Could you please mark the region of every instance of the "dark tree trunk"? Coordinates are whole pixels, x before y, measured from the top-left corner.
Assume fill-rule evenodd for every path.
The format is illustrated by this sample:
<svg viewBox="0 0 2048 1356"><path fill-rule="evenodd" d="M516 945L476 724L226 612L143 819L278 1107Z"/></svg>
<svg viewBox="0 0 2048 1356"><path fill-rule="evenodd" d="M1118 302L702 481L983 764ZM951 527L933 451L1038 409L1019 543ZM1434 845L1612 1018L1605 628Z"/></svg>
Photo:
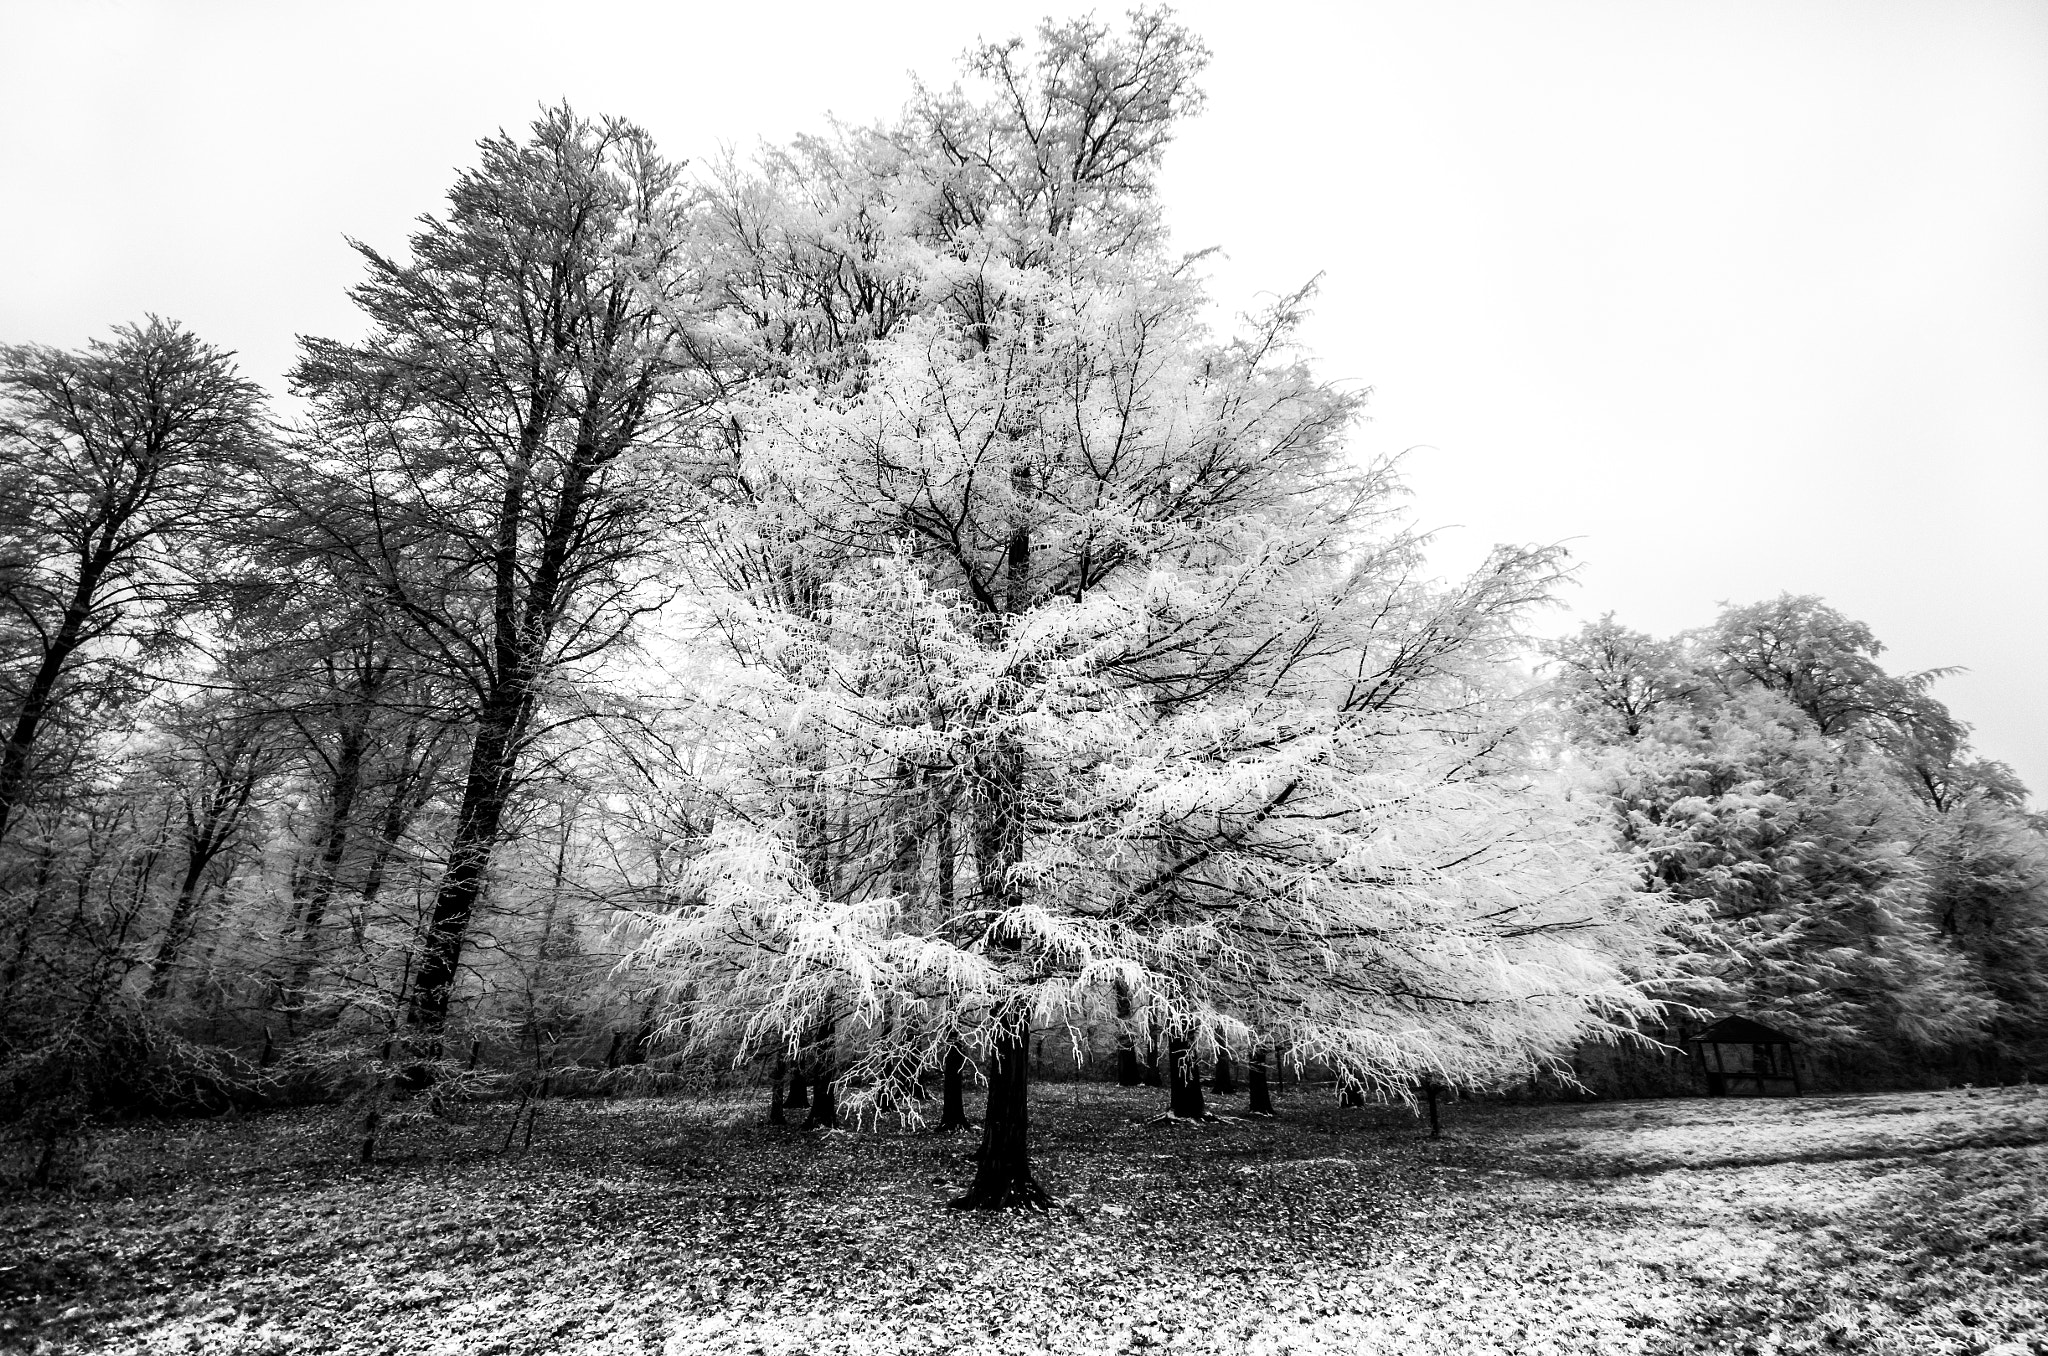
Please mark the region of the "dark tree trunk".
<svg viewBox="0 0 2048 1356"><path fill-rule="evenodd" d="M829 1071L822 1071L815 1076L809 1114L803 1129L833 1129L840 1125L833 1074Z"/></svg>
<svg viewBox="0 0 2048 1356"><path fill-rule="evenodd" d="M1441 1129L1439 1115L1439 1100L1440 1088L1433 1080L1424 1083L1423 1089L1426 1101L1431 1139L1441 1138Z"/></svg>
<svg viewBox="0 0 2048 1356"><path fill-rule="evenodd" d="M1159 1053L1160 1038L1155 1037L1147 1046L1145 1058L1139 1070L1140 1080L1144 1086L1161 1087L1164 1082L1161 1071Z"/></svg>
<svg viewBox="0 0 2048 1356"><path fill-rule="evenodd" d="M967 1062L964 1054L957 1043L949 1046L944 1059L942 1115L936 1129L945 1132L970 1128L972 1123L968 1120L964 1108L964 1087Z"/></svg>
<svg viewBox="0 0 2048 1356"><path fill-rule="evenodd" d="M1030 1025L1022 1005L1001 1012L984 1073L988 1090L974 1181L967 1194L951 1203L954 1208L992 1210L1025 1207L1048 1210L1052 1200L1031 1175L1028 1138ZM1014 910L1024 903L1023 889L1015 870L1024 859L1025 768L1022 748L1014 735L1000 734L977 759L984 812L976 818L974 852L983 897ZM1003 596L999 606L984 585L976 584L977 601L984 613L1017 616L1031 606L1031 534L1022 519L1014 525L1007 545ZM1032 491L1030 469L1020 464L1012 469L1012 486L1020 503L1029 502ZM990 639L1003 640L1010 624L990 618ZM999 944L1014 951L1019 944L1012 938Z"/></svg>
<svg viewBox="0 0 2048 1356"><path fill-rule="evenodd" d="M1023 1207L1048 1210L1052 1200L1031 1175L1028 1141L1028 1029L1020 1018L1013 1018L991 1048L987 1073L988 1095L975 1177L967 1194L949 1203L956 1209L996 1210Z"/></svg>
<svg viewBox="0 0 2048 1356"><path fill-rule="evenodd" d="M328 797L327 823L321 853L310 878L303 886L305 899L298 954L282 999L288 1033L294 1029L317 956L320 930L347 844L354 802L360 788L362 761L367 742L367 712L362 712L343 730Z"/></svg>
<svg viewBox="0 0 2048 1356"><path fill-rule="evenodd" d="M1236 1093L1236 1086L1233 1063L1227 1050L1219 1045L1214 1063L1211 1090L1218 1095L1228 1095Z"/></svg>
<svg viewBox="0 0 2048 1356"><path fill-rule="evenodd" d="M394 1041L386 1040L379 1058L379 1074L364 1118L358 1158L361 1164L368 1165L374 1161L378 1135L384 1119L384 1109L397 1079L391 1070L390 1063L394 1050Z"/></svg>
<svg viewBox="0 0 2048 1356"><path fill-rule="evenodd" d="M80 575L56 633L48 644L16 715L15 724L0 755L0 841L4 841L26 789L29 762L40 726L48 711L65 663L83 641L85 627L91 616L95 591L109 562L102 552L88 555L80 562Z"/></svg>
<svg viewBox="0 0 2048 1356"><path fill-rule="evenodd" d="M524 681L501 683L484 710L473 745L468 773L444 872L426 930L408 1014L413 1030L432 1035L444 1027L470 921L482 896L492 850L500 831L514 763L514 745L526 704Z"/></svg>
<svg viewBox="0 0 2048 1356"><path fill-rule="evenodd" d="M1340 1072L1338 1076L1338 1106L1349 1108L1361 1107L1366 1103L1362 1086Z"/></svg>
<svg viewBox="0 0 2048 1356"><path fill-rule="evenodd" d="M1115 1013L1119 1023L1116 1057L1116 1078L1119 1086L1132 1087L1141 1084L1141 1074L1133 1035L1124 1024L1131 1017L1131 1004L1128 988L1120 979L1115 986Z"/></svg>
<svg viewBox="0 0 2048 1356"><path fill-rule="evenodd" d="M942 917L951 917L954 913L956 894L956 847L954 833L954 808L949 793L941 798L936 811L936 893ZM936 1130L944 1133L972 1127L964 1108L964 1092L968 1063L964 1052L956 1039L949 1044L942 1064L942 1113Z"/></svg>
<svg viewBox="0 0 2048 1356"><path fill-rule="evenodd" d="M767 1121L770 1126L783 1126L787 1124L784 1095L786 1072L786 1061L784 1056L778 1053L771 1076L770 1098Z"/></svg>
<svg viewBox="0 0 2048 1356"><path fill-rule="evenodd" d="M1139 1086L1143 1081L1143 1073L1137 1057L1134 1043L1128 1035L1120 1038L1117 1054L1116 1077L1119 1086L1128 1087Z"/></svg>
<svg viewBox="0 0 2048 1356"><path fill-rule="evenodd" d="M834 1055L834 1022L829 1016L821 1025L813 1064L810 1114L805 1125L805 1129L824 1129L837 1128L839 1121L835 1087L838 1072Z"/></svg>
<svg viewBox="0 0 2048 1356"><path fill-rule="evenodd" d="M1170 1114L1177 1118L1203 1120L1207 1115L1201 1082L1199 1064L1193 1046L1183 1035L1172 1035L1168 1041L1168 1077Z"/></svg>
<svg viewBox="0 0 2048 1356"><path fill-rule="evenodd" d="M191 931L193 916L197 909L199 883L208 863L205 857L195 853L188 856L187 867L171 912L164 937L152 962L151 977L145 997L151 1000L161 999L168 993L171 979L171 970Z"/></svg>
<svg viewBox="0 0 2048 1356"><path fill-rule="evenodd" d="M1249 1089L1248 1110L1251 1115L1270 1116L1275 1115L1269 1089L1265 1061L1266 1052L1264 1047L1254 1047L1249 1068Z"/></svg>
<svg viewBox="0 0 2048 1356"><path fill-rule="evenodd" d="M803 1063L799 1060L791 1070L787 1095L784 1104L791 1109L808 1109L810 1104L809 1093L809 1080L804 1069Z"/></svg>
<svg viewBox="0 0 2048 1356"><path fill-rule="evenodd" d="M642 1065L646 1063L655 1031L655 1005L651 1002L633 1029L628 1041L623 1061L629 1065ZM687 1036L687 1028L685 1028L685 1043Z"/></svg>

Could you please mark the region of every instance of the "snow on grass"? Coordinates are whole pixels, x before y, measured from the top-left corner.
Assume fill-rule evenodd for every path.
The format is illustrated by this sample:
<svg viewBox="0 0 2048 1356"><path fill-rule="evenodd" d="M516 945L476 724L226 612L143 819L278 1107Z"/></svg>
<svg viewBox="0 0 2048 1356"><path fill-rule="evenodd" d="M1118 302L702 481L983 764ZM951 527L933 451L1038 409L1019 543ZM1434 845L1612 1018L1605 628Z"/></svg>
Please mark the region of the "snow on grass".
<svg viewBox="0 0 2048 1356"><path fill-rule="evenodd" d="M963 1216L942 1207L966 1180L971 1140L895 1133L810 1135L757 1128L751 1103L673 1100L551 1105L530 1152L499 1153L507 1108L465 1127L416 1126L373 1168L347 1163L348 1136L326 1111L132 1128L102 1143L86 1190L24 1197L0 1208L0 1345L31 1351L263 1353L428 1352L754 1353L1098 1351L1560 1353L1786 1352L2015 1353L2048 1351L2041 1280L2048 1263L2042 1090L1781 1100L1447 1107L1445 1139L1430 1142L1404 1110L1323 1106L1324 1094L1288 1088L1280 1121L1144 1127L1157 1092L1043 1086L1036 1104L1040 1175L1060 1203L1053 1215Z"/></svg>
<svg viewBox="0 0 2048 1356"><path fill-rule="evenodd" d="M1520 1131L1516 1139L1526 1152L1549 1159L1556 1170L1594 1173L1733 1166L1784 1161L1830 1161L2048 1141L2048 1087L2003 1090L1975 1088L1936 1093L1772 1099L1703 1099L1656 1103L1624 1102L1584 1107L1576 1121Z"/></svg>

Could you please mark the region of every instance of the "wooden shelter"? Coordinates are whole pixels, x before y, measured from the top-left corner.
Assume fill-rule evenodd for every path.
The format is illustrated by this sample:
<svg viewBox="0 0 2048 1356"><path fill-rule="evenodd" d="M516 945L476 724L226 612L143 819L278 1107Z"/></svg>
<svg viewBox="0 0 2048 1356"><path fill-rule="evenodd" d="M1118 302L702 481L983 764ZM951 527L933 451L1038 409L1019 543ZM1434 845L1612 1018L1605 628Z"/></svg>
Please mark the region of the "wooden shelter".
<svg viewBox="0 0 2048 1356"><path fill-rule="evenodd" d="M1695 1071L1702 1076L1709 1096L1795 1096L1801 1093L1790 1036L1743 1016L1728 1016L1711 1024L1688 1041Z"/></svg>

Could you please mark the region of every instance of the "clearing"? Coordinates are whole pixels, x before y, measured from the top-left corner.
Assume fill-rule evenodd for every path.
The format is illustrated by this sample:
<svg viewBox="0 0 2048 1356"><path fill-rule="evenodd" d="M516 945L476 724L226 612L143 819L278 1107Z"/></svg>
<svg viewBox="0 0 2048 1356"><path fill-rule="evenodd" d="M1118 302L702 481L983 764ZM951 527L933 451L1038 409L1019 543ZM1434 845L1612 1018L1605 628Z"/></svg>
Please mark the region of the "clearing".
<svg viewBox="0 0 2048 1356"><path fill-rule="evenodd" d="M531 1148L500 1152L511 1107L479 1107L471 1124L408 1124L371 1168L347 1162L354 1138L332 1110L131 1126L102 1136L76 1188L19 1195L0 1205L0 1349L43 1352L368 1353L685 1353L1263 1351L1510 1353L1708 1352L2048 1353L2048 1087L1745 1101L1446 1105L1444 1138L1431 1142L1405 1109L1329 1107L1327 1089L1284 1088L1278 1120L1159 1127L1135 1123L1164 1106L1157 1090L1042 1083L1034 1089L1034 1140L1041 1179L1059 1202L1052 1215L967 1216L942 1208L968 1177L972 1137L890 1132L810 1134L762 1129L756 1100L686 1098L548 1103Z"/></svg>

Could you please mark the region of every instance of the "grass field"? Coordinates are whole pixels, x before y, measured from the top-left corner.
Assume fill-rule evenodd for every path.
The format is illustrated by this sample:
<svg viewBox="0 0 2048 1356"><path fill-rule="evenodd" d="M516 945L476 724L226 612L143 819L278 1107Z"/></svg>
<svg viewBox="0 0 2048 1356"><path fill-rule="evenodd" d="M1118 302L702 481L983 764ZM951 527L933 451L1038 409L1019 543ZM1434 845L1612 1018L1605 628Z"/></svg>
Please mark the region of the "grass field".
<svg viewBox="0 0 2048 1356"><path fill-rule="evenodd" d="M1285 1088L1279 1121L1147 1126L1158 1092L1056 1084L1036 1088L1034 1133L1041 1178L1059 1202L1052 1215L964 1216L942 1207L965 1179L971 1139L896 1132L809 1134L760 1128L755 1105L686 1099L550 1104L530 1148L500 1153L510 1107L481 1109L471 1124L419 1123L397 1132L384 1163L352 1166L348 1130L327 1110L133 1127L103 1136L76 1187L11 1197L0 1212L0 1348L27 1351L306 1353L1243 1351L1514 1353L1701 1352L2048 1353L2048 1088L1744 1102L1698 1100L1550 1105L1450 1104L1437 1142L1402 1108L1335 1109L1322 1092Z"/></svg>

